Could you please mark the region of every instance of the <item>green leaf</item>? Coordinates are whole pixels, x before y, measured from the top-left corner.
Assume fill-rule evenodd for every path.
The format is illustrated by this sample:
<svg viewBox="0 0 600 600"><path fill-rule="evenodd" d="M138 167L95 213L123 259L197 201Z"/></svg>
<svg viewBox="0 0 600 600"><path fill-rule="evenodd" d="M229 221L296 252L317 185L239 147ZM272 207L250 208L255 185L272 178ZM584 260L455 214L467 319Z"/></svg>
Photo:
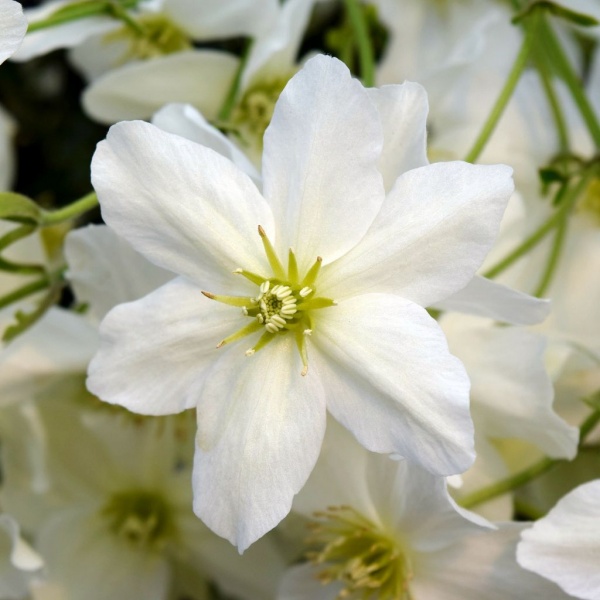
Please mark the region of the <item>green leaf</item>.
<svg viewBox="0 0 600 600"><path fill-rule="evenodd" d="M511 21L515 24L519 22L537 10L543 10L552 15L565 20L579 26L588 27L599 25L600 23L597 19L589 15L578 12L556 3L550 0L536 0L528 5L525 9L516 15Z"/></svg>
<svg viewBox="0 0 600 600"><path fill-rule="evenodd" d="M0 219L32 225L38 225L42 218L42 209L31 199L23 195L11 192L0 192Z"/></svg>

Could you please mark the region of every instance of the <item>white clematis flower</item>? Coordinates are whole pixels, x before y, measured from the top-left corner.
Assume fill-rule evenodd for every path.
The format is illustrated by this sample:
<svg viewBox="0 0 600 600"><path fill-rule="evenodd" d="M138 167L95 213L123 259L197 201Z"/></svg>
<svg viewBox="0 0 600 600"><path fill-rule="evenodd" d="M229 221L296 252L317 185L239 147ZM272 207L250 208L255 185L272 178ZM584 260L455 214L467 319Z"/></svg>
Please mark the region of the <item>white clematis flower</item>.
<svg viewBox="0 0 600 600"><path fill-rule="evenodd" d="M15 52L21 44L27 28L27 21L23 14L21 4L12 0L0 0L0 65Z"/></svg>
<svg viewBox="0 0 600 600"><path fill-rule="evenodd" d="M474 514L457 507L448 495L444 479L433 476L404 461L397 462L365 451L333 423L328 431L321 457L310 479L294 503L294 509L307 517L311 534L308 540L307 564L290 568L282 580L277 600L337 600L344 598L367 600L447 600L562 599L566 597L556 586L520 568L516 561L514 551L523 524L511 523L492 524Z"/></svg>
<svg viewBox="0 0 600 600"><path fill-rule="evenodd" d="M568 593L577 598L588 600L594 600L600 597L600 574L598 567L600 556L600 480L596 480L580 486L562 498L554 508L543 518L522 533L520 542L517 549L517 558L520 565L556 583Z"/></svg>
<svg viewBox="0 0 600 600"><path fill-rule="evenodd" d="M444 163L404 171L386 197L379 164L387 165L383 153L400 149L402 137L382 138L391 117L424 154L426 110L412 111L415 95L424 101L422 89L414 84L384 88L378 105L340 61L322 55L311 60L283 91L264 139L263 196L249 177L216 152L141 122L117 124L98 148L91 170L106 222L154 263L183 275L140 300L114 308L101 324L102 346L90 366L88 386L100 398L146 414L167 414L198 406L198 430L194 477L196 513L214 530L244 549L288 514L293 496L303 486L317 459L325 427L326 408L370 450L401 455L440 475L464 471L473 461L473 431L468 409L469 383L462 364L449 353L441 330L424 308L463 288L472 278L491 245L512 187L509 167ZM415 157L398 152L398 162L411 165Z"/></svg>

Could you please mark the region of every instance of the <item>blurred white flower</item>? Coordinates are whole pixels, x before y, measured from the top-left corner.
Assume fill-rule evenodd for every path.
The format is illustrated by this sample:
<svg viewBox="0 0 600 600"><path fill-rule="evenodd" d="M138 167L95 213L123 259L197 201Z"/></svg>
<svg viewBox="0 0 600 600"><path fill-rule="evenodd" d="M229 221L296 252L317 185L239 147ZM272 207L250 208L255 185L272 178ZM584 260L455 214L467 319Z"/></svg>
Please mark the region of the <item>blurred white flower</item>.
<svg viewBox="0 0 600 600"><path fill-rule="evenodd" d="M587 600L596 600L600 595L600 573L598 569L600 558L600 480L595 480L578 487L563 497L547 515L522 532L521 540L517 548L517 558L520 565L556 583L571 596Z"/></svg>
<svg viewBox="0 0 600 600"><path fill-rule="evenodd" d="M436 477L404 461L395 461L367 452L338 427L331 427L326 437L322 454L312 475L294 503L294 508L311 520L307 550L308 564L290 569L283 579L277 600L334 600L340 598L356 598L384 600L460 600L475 598L498 600L509 598L561 599L566 597L557 587L519 568L513 552L524 524L508 523L494 525L472 513L459 509L448 495L444 478Z"/></svg>
<svg viewBox="0 0 600 600"><path fill-rule="evenodd" d="M8 515L0 513L0 597L4 600L17 600L23 598L28 594L30 582L38 575L43 566L42 558L20 537L20 529L15 519Z"/></svg>
<svg viewBox="0 0 600 600"><path fill-rule="evenodd" d="M140 301L115 308L102 323L102 347L90 366L89 388L101 398L146 414L168 414L197 405L199 426L195 468L195 511L210 527L243 549L282 520L316 462L325 426L325 408L354 433L363 445L374 451L402 455L437 473L450 474L466 469L473 460L471 423L468 411L468 381L461 364L448 352L442 332L424 309L467 285L490 247L512 186L508 167L446 163L408 170L425 157L425 97L418 85L392 86L368 94L339 61L321 56L310 61L282 92L266 135L263 162L263 197L245 174L213 151L140 122L115 125L93 158L93 178L106 222L153 262L183 275ZM394 168L400 176L386 198L379 164L386 175ZM254 332L245 357L237 342ZM289 256L287 269L279 260Z"/></svg>

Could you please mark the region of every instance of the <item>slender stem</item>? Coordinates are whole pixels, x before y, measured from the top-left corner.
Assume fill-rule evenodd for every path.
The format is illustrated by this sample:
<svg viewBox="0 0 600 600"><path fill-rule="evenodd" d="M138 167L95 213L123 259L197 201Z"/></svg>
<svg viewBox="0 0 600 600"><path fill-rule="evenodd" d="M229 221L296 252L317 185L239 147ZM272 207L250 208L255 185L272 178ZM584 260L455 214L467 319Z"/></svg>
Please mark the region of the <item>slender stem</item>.
<svg viewBox="0 0 600 600"><path fill-rule="evenodd" d="M522 486L553 468L556 465L565 461L565 459L553 459L546 457L527 468L498 482L467 495L458 501L461 506L465 508L471 508L514 490ZM588 435L600 421L600 411L595 411L584 421L580 428L580 437L579 446L581 446Z"/></svg>
<svg viewBox="0 0 600 600"><path fill-rule="evenodd" d="M559 262L560 255L563 247L568 225L568 220L567 213L565 212L557 227L553 244L548 259L547 264L540 282L533 295L537 297L542 297L546 292L552 280Z"/></svg>
<svg viewBox="0 0 600 600"><path fill-rule="evenodd" d="M539 25L539 39L541 44L545 47L548 57L555 69L557 73L565 82L582 116L595 143L596 147L600 148L600 123L588 98L584 90L580 80L563 49L553 29L542 16Z"/></svg>
<svg viewBox="0 0 600 600"><path fill-rule="evenodd" d="M568 131L563 113L555 91L552 85L551 77L549 71L548 66L542 56L538 56L535 61L536 67L542 83L551 111L556 127L559 143L560 150L564 153L568 152L569 144Z"/></svg>
<svg viewBox="0 0 600 600"><path fill-rule="evenodd" d="M569 211L572 207L570 203L562 201L568 189L567 185L563 184L556 197L556 201L559 205L559 209L552 215L537 229L533 233L511 252L482 275L487 278L494 278L505 270L520 258L526 254L541 242L548 233L561 221L564 213ZM571 202L575 202L575 197L573 197Z"/></svg>
<svg viewBox="0 0 600 600"><path fill-rule="evenodd" d="M45 276L44 278L37 280L23 286L0 298L0 309L4 308L35 293L49 287L49 280Z"/></svg>
<svg viewBox="0 0 600 600"><path fill-rule="evenodd" d="M532 27L526 31L522 45L507 79L476 141L464 160L471 163L475 162L480 155L492 134L506 107L527 64L531 51L534 34L534 28Z"/></svg>
<svg viewBox="0 0 600 600"><path fill-rule="evenodd" d="M98 204L97 194L94 191L66 206L57 210L50 212L45 212L42 217L41 226L47 226L53 225L76 218L84 213L95 208Z"/></svg>
<svg viewBox="0 0 600 600"><path fill-rule="evenodd" d="M361 76L363 83L366 87L373 87L375 84L375 64L373 48L369 33L367 24L364 18L364 14L357 0L344 0L347 13L355 33L358 47L361 72Z"/></svg>
<svg viewBox="0 0 600 600"><path fill-rule="evenodd" d="M114 8L114 2L106 1L108 2L83 2L77 3L77 6L66 7L59 10L45 19L29 23L27 33L31 33L43 29L56 26L76 20L99 16L110 16ZM139 0L119 0L118 4L123 8L134 8L137 4Z"/></svg>
<svg viewBox="0 0 600 600"><path fill-rule="evenodd" d="M0 237L0 250L2 250L20 239L26 237L35 231L36 227L33 225L28 224L24 224L17 227L10 231L6 234Z"/></svg>
<svg viewBox="0 0 600 600"><path fill-rule="evenodd" d="M229 118L237 100L241 84L242 76L249 58L250 52L253 43L253 39L247 39L243 49L235 76L229 89L219 113L218 118L219 122L226 122Z"/></svg>

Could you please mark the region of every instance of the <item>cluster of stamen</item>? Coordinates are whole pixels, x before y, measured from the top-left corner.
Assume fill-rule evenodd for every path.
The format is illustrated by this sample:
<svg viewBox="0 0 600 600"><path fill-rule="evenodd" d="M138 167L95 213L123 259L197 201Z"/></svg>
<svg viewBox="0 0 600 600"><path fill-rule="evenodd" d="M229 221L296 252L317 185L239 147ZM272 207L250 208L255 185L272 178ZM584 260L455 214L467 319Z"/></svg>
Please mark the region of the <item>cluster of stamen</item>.
<svg viewBox="0 0 600 600"><path fill-rule="evenodd" d="M122 540L137 547L155 547L165 542L167 538L175 534L175 527L172 516L172 509L160 494L152 491L140 490L132 490L114 494L101 511L101 516L106 520L111 531Z"/></svg>
<svg viewBox="0 0 600 600"><path fill-rule="evenodd" d="M349 506L333 506L322 512L315 513L316 521L309 523L311 535L307 542L313 549L306 554L312 564L320 568L316 576L324 586L336 582L343 584L343 588L338 595L337 599L370 600L413 600L409 585L413 575L411 565L399 542L370 520Z"/></svg>
<svg viewBox="0 0 600 600"><path fill-rule="evenodd" d="M287 273L283 267L264 230L259 225L259 231L265 252L273 273L270 278L240 269L233 272L243 276L259 287L257 297L222 296L203 291L206 297L234 306L240 307L244 316L252 318L252 322L220 342L218 348L258 331L264 331L256 344L246 351L246 356L251 356L277 336L290 332L294 334L304 367L302 371L303 376L307 373L308 363L305 337L312 333L313 327L311 311L336 305L334 300L316 296L315 283L321 267L322 259L318 258L302 279L299 275L295 256L293 250L289 249Z"/></svg>
<svg viewBox="0 0 600 600"><path fill-rule="evenodd" d="M107 34L104 38L106 42L120 41L122 40L128 42L129 48L122 58L123 62L132 59L147 59L191 49L192 44L187 34L165 16L160 14L151 14L134 17L124 10L115 15L125 22L125 26L121 29Z"/></svg>

